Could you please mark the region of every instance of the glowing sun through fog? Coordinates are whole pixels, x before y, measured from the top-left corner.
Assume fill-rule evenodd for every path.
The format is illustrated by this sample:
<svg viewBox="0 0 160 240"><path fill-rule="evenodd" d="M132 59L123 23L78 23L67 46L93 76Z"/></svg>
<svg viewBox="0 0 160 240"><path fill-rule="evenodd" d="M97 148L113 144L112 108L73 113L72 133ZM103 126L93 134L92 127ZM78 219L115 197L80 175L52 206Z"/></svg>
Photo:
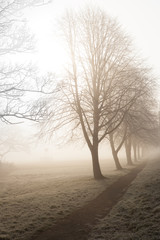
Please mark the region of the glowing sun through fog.
<svg viewBox="0 0 160 240"><path fill-rule="evenodd" d="M40 8L30 12L28 15L29 25L31 32L35 35L36 45L36 50L34 55L34 59L37 64L42 72L50 71L58 73L61 73L64 68L65 63L67 58L67 56L63 42L62 40L61 42L60 32L57 26L56 20L58 17L56 19L55 10L53 9L48 9L48 5L47 7Z"/></svg>
<svg viewBox="0 0 160 240"><path fill-rule="evenodd" d="M68 53L62 35L62 30L60 26L60 22L62 18L66 11L71 9L78 11L82 7L87 5L87 1L83 1L83 3L79 3L73 0L65 0L67 1L59 0L61 1L54 0L51 4L34 9L30 9L26 14L28 21L28 25L31 31L35 35L36 45L36 54L34 54L32 59L36 62L42 72L51 71L58 74L62 74L68 62Z"/></svg>
<svg viewBox="0 0 160 240"><path fill-rule="evenodd" d="M160 50L159 46L160 36L160 31L158 26L160 19L158 9L160 6L160 2L156 0L129 1L125 0L92 0L88 0L81 2L74 0L54 0L51 4L35 9L30 9L27 14L27 18L29 19L29 25L32 31L35 35L37 40L37 52L34 57L42 71L49 71L61 73L64 69L64 66L67 62L67 52L62 40L61 41L61 37L60 29L57 23L62 17L66 10L67 9L72 9L77 11L85 6L94 6L102 8L105 11L111 16L116 17L120 23L128 33L134 41L139 52L143 54L144 58L146 57L150 65L154 67L157 74L160 75L159 66L159 54Z"/></svg>

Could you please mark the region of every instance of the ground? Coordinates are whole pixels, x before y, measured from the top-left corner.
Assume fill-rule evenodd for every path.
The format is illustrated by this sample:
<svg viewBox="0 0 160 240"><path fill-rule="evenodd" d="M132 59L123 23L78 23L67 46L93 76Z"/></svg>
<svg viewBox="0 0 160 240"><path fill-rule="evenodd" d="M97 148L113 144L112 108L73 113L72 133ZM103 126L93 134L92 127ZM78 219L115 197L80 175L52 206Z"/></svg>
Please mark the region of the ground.
<svg viewBox="0 0 160 240"><path fill-rule="evenodd" d="M160 158L158 158L153 161L148 162L147 166L143 170L132 183L131 185L123 197L118 203L110 212L105 218L99 220L98 224L93 227L88 240L160 240L160 230L159 226L160 216Z"/></svg>
<svg viewBox="0 0 160 240"><path fill-rule="evenodd" d="M53 169L44 170L38 172L37 169L27 170L18 170L14 172L7 177L3 176L0 180L0 240L25 240L34 239L33 236L39 232L40 234L60 222L65 218L84 206L94 199L102 192L114 183L121 176L128 174L130 170L125 169L123 172L109 171L107 180L99 181L95 181L87 172L83 171L83 175L79 175L75 172L71 175L69 170L63 175L57 172L53 174ZM160 239L159 223L158 220L160 216L160 192L159 188L160 180L160 161L157 159L149 162L142 172L141 171L123 196L106 217L97 216L97 221L90 227L90 231L87 232L88 240L108 240L112 239L125 240L135 239L153 240ZM70 240L75 239L71 236Z"/></svg>
<svg viewBox="0 0 160 240"><path fill-rule="evenodd" d="M108 178L103 181L96 181L93 179L91 165L82 163L64 163L54 164L50 166L35 166L19 167L9 174L0 174L0 240L29 240L35 232L40 232L55 224L60 219L62 219L76 209L81 207L88 201L95 198L99 194L108 186L120 176L125 174L128 170L121 172L117 172L113 166L106 168Z"/></svg>

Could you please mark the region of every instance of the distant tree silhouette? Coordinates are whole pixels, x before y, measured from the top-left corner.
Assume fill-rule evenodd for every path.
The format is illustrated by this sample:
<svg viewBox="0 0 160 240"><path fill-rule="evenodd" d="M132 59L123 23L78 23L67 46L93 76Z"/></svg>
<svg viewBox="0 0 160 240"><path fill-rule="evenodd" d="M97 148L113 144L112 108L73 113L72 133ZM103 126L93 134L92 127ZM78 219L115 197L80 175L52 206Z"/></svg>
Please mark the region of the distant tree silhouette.
<svg viewBox="0 0 160 240"><path fill-rule="evenodd" d="M0 110L0 121L7 123L12 123L13 118L18 118L35 119L35 115L34 117L31 116L29 111L30 107L26 107L26 102L22 102L22 96L24 96L26 90L34 91L32 87L30 87L31 83L31 79L35 78L35 73L32 77L34 71L32 66L27 66L23 64L11 64L6 60L11 57L14 57L14 53L20 53L29 52L33 50L33 36L29 32L27 28L26 21L21 16L21 11L28 7L39 6L49 3L49 0L23 0L25 1L17 0L11 0L3 1L5 0L0 0L0 64L0 99L1 103Z"/></svg>

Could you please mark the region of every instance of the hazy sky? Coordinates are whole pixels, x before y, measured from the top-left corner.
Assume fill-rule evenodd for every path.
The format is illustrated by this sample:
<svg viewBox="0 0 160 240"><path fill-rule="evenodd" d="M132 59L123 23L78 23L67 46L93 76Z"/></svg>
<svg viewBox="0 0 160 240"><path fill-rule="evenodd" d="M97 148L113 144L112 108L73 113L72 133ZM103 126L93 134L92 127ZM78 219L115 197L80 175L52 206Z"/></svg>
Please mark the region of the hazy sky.
<svg viewBox="0 0 160 240"><path fill-rule="evenodd" d="M59 34L59 30L57 26L57 19L60 19L64 12L66 8L71 8L76 11L86 5L99 6L104 10L111 16L116 17L126 32L133 40L135 48L139 51L141 56L147 59L149 65L153 67L156 74L160 75L159 59L160 51L160 5L160 0L90 0L82 1L80 2L76 0L53 0L53 3L47 6L41 7L37 9L29 10L28 14L30 21L30 25L33 32L35 32L38 42L38 47L37 60L42 70L47 71L51 70L56 72L61 72L66 58L65 54L65 50L57 37Z"/></svg>

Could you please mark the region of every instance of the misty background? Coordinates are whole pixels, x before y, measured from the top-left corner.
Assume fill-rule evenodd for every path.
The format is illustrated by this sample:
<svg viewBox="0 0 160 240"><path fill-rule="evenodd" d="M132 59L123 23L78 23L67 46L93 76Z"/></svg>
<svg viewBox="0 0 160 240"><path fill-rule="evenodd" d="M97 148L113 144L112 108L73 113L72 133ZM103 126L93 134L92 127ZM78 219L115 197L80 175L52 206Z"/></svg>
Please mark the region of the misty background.
<svg viewBox="0 0 160 240"><path fill-rule="evenodd" d="M133 41L136 50L142 58L144 58L148 66L153 68L153 75L158 79L160 73L159 66L159 55L160 49L159 44L160 40L159 19L159 10L160 4L157 0L151 1L128 1L124 0L104 1L83 1L83 3L71 0L63 1L58 1L54 0L51 3L34 8L34 7L25 8L16 16L20 21L25 19L26 28L33 37L33 49L26 53L22 52L18 52L10 53L3 57L3 61L10 65L15 64L31 64L35 67L37 75L41 76L51 72L54 76L56 83L63 78L68 59L66 46L60 28L60 22L64 15L67 9L72 9L75 13L87 6L100 7L108 14L117 20L121 24L122 28ZM92 163L90 153L86 145L82 139L76 142L69 139L63 139L63 130L60 134L61 137L55 132L49 141L42 139L36 136L38 129L36 123L25 120L22 120L23 123L14 125L14 124L8 125L2 124L2 135L9 146L4 146L2 152L2 161L5 161L18 164L53 164L57 161L62 161L66 162L75 161L76 165L79 161ZM105 143L100 146L100 159L109 161L112 157L110 146ZM124 148L120 154L120 158L125 158ZM26 97L27 101L33 96L29 92ZM32 97L35 98L36 94Z"/></svg>

